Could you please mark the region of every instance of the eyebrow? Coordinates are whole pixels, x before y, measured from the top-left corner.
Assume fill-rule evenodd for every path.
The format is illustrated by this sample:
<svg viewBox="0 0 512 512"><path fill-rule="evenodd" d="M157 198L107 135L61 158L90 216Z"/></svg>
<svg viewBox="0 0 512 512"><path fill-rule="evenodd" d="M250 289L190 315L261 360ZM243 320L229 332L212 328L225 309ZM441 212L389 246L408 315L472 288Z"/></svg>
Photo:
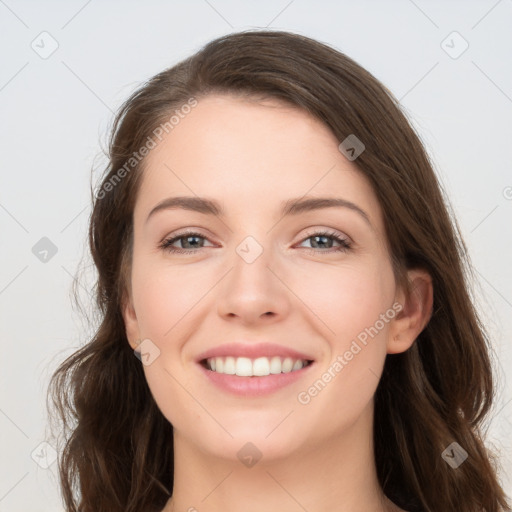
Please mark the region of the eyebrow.
<svg viewBox="0 0 512 512"><path fill-rule="evenodd" d="M364 210L355 204L345 199L334 197L301 197L284 201L281 206L281 217L283 217L326 208L340 207L347 208L357 213L373 228L368 215ZM179 196L167 198L158 203L150 212L146 220L147 223L151 217L159 211L173 209L183 209L209 215L213 215L223 217L225 212L221 205L216 201L212 199L189 196Z"/></svg>

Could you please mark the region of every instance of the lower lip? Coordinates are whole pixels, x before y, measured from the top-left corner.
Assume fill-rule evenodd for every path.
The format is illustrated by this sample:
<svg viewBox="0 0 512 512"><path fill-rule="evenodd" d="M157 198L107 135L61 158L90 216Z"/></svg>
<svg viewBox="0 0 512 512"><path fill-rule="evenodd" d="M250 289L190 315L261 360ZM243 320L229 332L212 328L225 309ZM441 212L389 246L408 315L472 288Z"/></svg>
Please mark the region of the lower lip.
<svg viewBox="0 0 512 512"><path fill-rule="evenodd" d="M265 376L243 377L218 373L210 370L199 364L200 368L209 380L215 385L222 390L238 396L263 396L278 391L286 386L295 382L308 374L310 369L315 363L310 363L309 365L300 369L288 373L272 374Z"/></svg>

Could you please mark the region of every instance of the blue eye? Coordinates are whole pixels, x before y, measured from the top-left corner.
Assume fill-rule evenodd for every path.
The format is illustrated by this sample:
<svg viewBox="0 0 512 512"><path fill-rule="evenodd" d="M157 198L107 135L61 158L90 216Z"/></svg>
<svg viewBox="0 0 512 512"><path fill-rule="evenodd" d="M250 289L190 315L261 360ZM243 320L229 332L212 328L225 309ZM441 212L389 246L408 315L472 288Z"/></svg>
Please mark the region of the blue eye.
<svg viewBox="0 0 512 512"><path fill-rule="evenodd" d="M319 252L346 252L351 248L351 244L348 238L343 237L338 235L336 232L323 231L321 232L316 232L312 234L308 235L309 236L302 241L313 239L318 239L313 243L316 245L320 244L321 245L326 243L326 241L333 241L339 244L339 247L332 248L328 247L324 250ZM310 250L316 253L319 251L314 247Z"/></svg>
<svg viewBox="0 0 512 512"><path fill-rule="evenodd" d="M351 243L348 238L340 236L335 232L322 231L310 234L302 240L302 243L307 240L314 239L313 245L318 245L320 247L304 248L316 254L321 253L344 252L348 251L351 247ZM185 232L164 240L159 246L161 249L171 253L182 254L194 254L205 245L199 241L209 239L196 232ZM321 247L330 242L339 243L339 247ZM183 248L175 247L174 244L179 241L182 245L187 245L192 248Z"/></svg>
<svg viewBox="0 0 512 512"><path fill-rule="evenodd" d="M186 232L169 239L165 239L160 245L162 249L172 253L189 254L197 252L197 242L192 242L191 246L196 248L190 249L182 249L172 246L177 241L186 240L185 244L190 244L190 239L202 239L207 240L205 237L198 233L194 232Z"/></svg>

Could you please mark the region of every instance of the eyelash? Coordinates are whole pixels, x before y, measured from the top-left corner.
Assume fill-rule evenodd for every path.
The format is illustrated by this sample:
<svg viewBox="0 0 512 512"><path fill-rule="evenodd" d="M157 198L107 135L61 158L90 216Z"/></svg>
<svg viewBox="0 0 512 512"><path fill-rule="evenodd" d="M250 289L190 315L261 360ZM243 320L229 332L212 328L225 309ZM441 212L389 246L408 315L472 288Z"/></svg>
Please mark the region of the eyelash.
<svg viewBox="0 0 512 512"><path fill-rule="evenodd" d="M311 238L324 236L333 240L339 243L340 247L324 250L312 248L305 248L308 252L317 254L319 253L325 253L346 252L351 249L351 242L346 238L342 238L335 232L325 230L307 234L309 235L300 241L303 242ZM196 232L192 231L181 233L171 238L164 239L159 246L159 248L168 252L178 254L192 254L197 253L198 249L183 249L172 247L173 243L181 239L195 236L201 238L208 240L208 238Z"/></svg>

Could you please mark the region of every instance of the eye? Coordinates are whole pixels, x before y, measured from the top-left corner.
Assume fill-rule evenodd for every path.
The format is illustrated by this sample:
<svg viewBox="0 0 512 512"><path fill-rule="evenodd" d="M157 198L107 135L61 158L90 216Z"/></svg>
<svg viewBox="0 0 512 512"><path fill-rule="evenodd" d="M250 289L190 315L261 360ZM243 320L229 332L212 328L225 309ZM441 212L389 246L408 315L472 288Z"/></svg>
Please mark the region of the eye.
<svg viewBox="0 0 512 512"><path fill-rule="evenodd" d="M309 234L302 242L303 243L308 240L313 240L312 244L313 248L304 248L316 254L319 252L323 253L344 252L348 251L351 247L351 243L349 239L335 232L329 231L320 231ZM204 246L204 242L200 242L208 239L199 233L190 231L182 233L170 238L165 239L158 245L161 249L172 253L183 254L191 254L195 253ZM326 247L326 244L331 246L333 242L340 245L337 247ZM178 240L181 244L182 248L173 246Z"/></svg>
<svg viewBox="0 0 512 512"><path fill-rule="evenodd" d="M196 253L198 248L204 247L197 241L200 239L207 240L207 238L196 232L184 232L186 233L181 233L171 238L165 239L162 242L159 246L162 249L172 253L189 254ZM183 248L174 247L174 243L178 241L186 241L181 243L183 247L183 245L191 247L191 250L187 247Z"/></svg>
<svg viewBox="0 0 512 512"><path fill-rule="evenodd" d="M346 237L336 232L328 231L320 231L309 234L307 238L303 239L302 243L309 240L312 240L313 249L306 248L310 252L316 253L321 252L325 253L340 252L347 252L351 247L351 241ZM338 243L338 247L327 247L324 245L331 245L333 242ZM325 249L319 251L318 249Z"/></svg>

